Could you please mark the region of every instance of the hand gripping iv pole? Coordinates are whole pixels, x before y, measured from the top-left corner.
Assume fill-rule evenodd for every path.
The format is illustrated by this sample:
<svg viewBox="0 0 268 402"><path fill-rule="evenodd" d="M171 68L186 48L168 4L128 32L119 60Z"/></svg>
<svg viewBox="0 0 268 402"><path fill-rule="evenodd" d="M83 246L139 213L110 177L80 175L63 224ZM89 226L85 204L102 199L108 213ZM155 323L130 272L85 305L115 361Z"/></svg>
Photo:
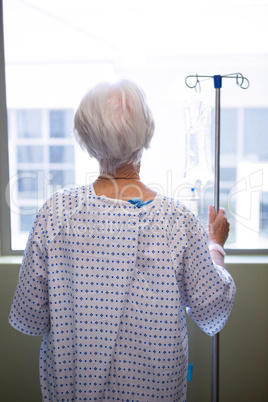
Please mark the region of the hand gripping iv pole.
<svg viewBox="0 0 268 402"><path fill-rule="evenodd" d="M220 92L222 85L222 78L235 78L238 86L243 89L247 89L249 86L249 80L240 73L233 73L235 74L206 76L196 74L187 76L185 80L186 85L190 88L194 88L197 93L201 91L200 77L205 80L214 78L215 98L215 137L214 182L214 205L217 212L219 209L220 183ZM219 402L219 333L218 333L212 337L212 383L211 398L212 402Z"/></svg>

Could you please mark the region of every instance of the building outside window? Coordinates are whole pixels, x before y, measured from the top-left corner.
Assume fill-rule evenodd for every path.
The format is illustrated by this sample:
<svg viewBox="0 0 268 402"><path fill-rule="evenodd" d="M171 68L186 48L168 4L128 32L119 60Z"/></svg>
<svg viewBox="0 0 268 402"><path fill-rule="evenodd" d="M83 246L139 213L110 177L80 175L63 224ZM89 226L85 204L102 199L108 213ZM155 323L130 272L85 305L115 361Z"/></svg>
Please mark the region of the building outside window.
<svg viewBox="0 0 268 402"><path fill-rule="evenodd" d="M17 249L22 249L25 245L25 239L28 235L37 212L44 199L53 192L58 190L63 187L68 186L75 185L74 142L70 130L72 126L73 111L68 109L59 110L31 109L10 109L8 112L8 131L9 135L10 175L13 184L11 188L11 201L16 207L11 215L12 235L12 248Z"/></svg>

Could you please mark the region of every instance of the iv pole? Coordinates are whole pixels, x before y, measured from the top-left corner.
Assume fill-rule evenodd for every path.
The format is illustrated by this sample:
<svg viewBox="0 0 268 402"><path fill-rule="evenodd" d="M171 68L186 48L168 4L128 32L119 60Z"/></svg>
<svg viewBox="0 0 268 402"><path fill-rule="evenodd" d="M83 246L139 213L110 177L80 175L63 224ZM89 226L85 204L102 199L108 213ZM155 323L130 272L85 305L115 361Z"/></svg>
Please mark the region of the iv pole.
<svg viewBox="0 0 268 402"><path fill-rule="evenodd" d="M215 98L215 146L214 179L214 205L217 212L219 209L220 183L220 99L222 84L222 78L235 78L238 86L243 89L247 89L249 86L249 80L240 73L235 73L222 76L220 75L209 76L191 75L187 76L185 80L186 85L190 88L194 88L197 92L201 92L201 86L199 78L204 78L204 80L214 78ZM219 333L218 333L212 337L212 383L211 398L212 402L219 402ZM191 79L195 79L194 83L189 83Z"/></svg>

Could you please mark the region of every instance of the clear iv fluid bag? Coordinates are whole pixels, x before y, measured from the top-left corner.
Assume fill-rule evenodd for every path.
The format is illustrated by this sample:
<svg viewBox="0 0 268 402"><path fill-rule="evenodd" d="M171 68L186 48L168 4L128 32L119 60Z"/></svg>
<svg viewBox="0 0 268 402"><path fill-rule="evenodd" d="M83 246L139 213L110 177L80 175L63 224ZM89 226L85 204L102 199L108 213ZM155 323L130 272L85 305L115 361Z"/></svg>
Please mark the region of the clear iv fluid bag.
<svg viewBox="0 0 268 402"><path fill-rule="evenodd" d="M186 103L184 110L186 137L186 160L184 178L184 182L188 200L186 204L198 217L204 225L207 223L208 204L213 204L213 165L212 150L213 142L212 138L211 119L212 108L208 103L199 100Z"/></svg>

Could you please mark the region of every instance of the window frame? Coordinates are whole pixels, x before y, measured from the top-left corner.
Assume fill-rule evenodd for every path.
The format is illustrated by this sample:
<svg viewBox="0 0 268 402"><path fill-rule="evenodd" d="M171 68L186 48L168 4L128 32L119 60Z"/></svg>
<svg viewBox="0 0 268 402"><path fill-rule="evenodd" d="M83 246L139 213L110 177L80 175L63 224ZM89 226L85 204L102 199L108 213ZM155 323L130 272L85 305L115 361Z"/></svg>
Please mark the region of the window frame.
<svg viewBox="0 0 268 402"><path fill-rule="evenodd" d="M7 118L6 95L5 72L4 44L3 23L3 4L1 0L0 9L0 55L0 137L1 141L0 154L0 181L2 188L0 192L0 256L20 256L23 254L23 250L11 250L11 221L9 205L9 174L8 145ZM232 255L251 256L268 255L268 249L227 249L227 255L234 256Z"/></svg>
<svg viewBox="0 0 268 402"><path fill-rule="evenodd" d="M8 180L9 182L9 172L8 168L9 164L8 156L7 119L6 96L5 73L4 45L3 24L3 5L1 0L0 10L1 14L0 23L1 24L0 31L0 136L1 140L0 155L0 182L2 188L0 192L0 245L1 255L21 255L22 251L11 250L11 222L8 203L9 195Z"/></svg>

